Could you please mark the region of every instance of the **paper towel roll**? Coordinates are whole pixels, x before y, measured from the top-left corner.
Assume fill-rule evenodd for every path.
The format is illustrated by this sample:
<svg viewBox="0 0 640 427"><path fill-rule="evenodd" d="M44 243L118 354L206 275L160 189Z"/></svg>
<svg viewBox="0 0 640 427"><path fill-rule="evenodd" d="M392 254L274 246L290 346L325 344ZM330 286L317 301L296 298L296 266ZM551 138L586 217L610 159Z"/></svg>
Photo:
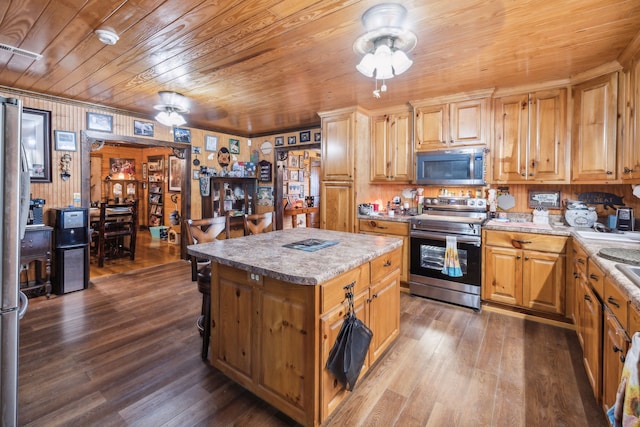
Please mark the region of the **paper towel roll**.
<svg viewBox="0 0 640 427"><path fill-rule="evenodd" d="M632 194L638 198L640 198L640 185L632 185L633 192L634 193Z"/></svg>

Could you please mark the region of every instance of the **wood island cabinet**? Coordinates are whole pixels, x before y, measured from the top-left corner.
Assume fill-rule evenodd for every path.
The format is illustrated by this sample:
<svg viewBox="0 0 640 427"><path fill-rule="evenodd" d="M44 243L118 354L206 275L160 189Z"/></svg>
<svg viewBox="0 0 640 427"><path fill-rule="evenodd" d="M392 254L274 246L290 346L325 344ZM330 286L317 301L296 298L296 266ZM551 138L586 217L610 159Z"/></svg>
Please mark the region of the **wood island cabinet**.
<svg viewBox="0 0 640 427"><path fill-rule="evenodd" d="M567 111L567 96L565 88L525 94L501 97L494 100L494 147L492 151L493 182L507 182L536 181L548 183L553 182L568 183L567 166L567 127L566 123Z"/></svg>
<svg viewBox="0 0 640 427"><path fill-rule="evenodd" d="M564 298L566 266L567 237L505 231L483 230L484 252L484 274L483 299L533 310L563 315L565 311Z"/></svg>
<svg viewBox="0 0 640 427"><path fill-rule="evenodd" d="M573 90L574 105L573 112L572 151L572 182L589 182L602 184L618 180L616 163L617 159L617 149L618 73L612 73L575 86Z"/></svg>
<svg viewBox="0 0 640 427"><path fill-rule="evenodd" d="M371 182L378 183L410 183L413 179L413 151L411 143L411 113L407 111L397 113L376 115L372 118L371 173Z"/></svg>
<svg viewBox="0 0 640 427"><path fill-rule="evenodd" d="M401 249L398 248L318 285L298 285L262 275L215 263L213 268L211 297L212 321L210 351L211 363L226 375L305 426L319 426L349 394L324 366L347 312L344 286L354 283L356 315L372 329L373 337L361 375L368 370L399 334L400 309L399 304L399 281Z"/></svg>
<svg viewBox="0 0 640 427"><path fill-rule="evenodd" d="M488 123L490 111L488 96L480 98L460 100L438 104L418 102L412 103L414 107L414 124L415 146L416 151L423 151L449 149L459 147L486 145L488 141Z"/></svg>

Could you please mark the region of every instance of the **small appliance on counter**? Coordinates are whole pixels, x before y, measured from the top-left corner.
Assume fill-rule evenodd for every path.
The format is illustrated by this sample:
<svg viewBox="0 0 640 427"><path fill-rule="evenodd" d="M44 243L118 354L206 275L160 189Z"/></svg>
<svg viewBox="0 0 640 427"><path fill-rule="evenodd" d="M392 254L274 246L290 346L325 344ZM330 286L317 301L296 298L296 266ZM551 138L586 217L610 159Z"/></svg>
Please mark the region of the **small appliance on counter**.
<svg viewBox="0 0 640 427"><path fill-rule="evenodd" d="M29 208L28 218L27 223L29 225L43 225L43 207L46 203L45 199L38 198L34 199L30 199Z"/></svg>
<svg viewBox="0 0 640 427"><path fill-rule="evenodd" d="M616 209L616 229L620 231L634 231L635 226L635 222L634 218L633 209L628 207L621 207Z"/></svg>

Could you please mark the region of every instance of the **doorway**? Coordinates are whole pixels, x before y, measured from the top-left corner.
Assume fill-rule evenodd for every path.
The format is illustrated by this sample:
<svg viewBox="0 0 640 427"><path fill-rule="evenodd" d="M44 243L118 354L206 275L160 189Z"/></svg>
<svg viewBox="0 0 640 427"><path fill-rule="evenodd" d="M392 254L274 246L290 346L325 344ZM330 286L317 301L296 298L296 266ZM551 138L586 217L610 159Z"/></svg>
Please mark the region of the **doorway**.
<svg viewBox="0 0 640 427"><path fill-rule="evenodd" d="M299 226L319 228L320 192L321 143L302 146L288 147L279 147L275 149L276 170L274 181L274 209L276 213L276 229L280 230Z"/></svg>
<svg viewBox="0 0 640 427"><path fill-rule="evenodd" d="M182 241L185 235L180 217L190 217L191 193L188 176L188 168L183 167L179 177L172 175L173 183L180 183L179 191L174 187L170 193L163 176L158 179L157 187L161 187L163 204L150 205L150 185L154 184L152 178L160 172L156 169L161 168L166 175L170 156L173 161L177 158L186 164L191 161L191 149L187 144L171 143L163 141L114 135L99 134L95 132L87 131L82 133L82 185L82 207L89 208L97 206L101 201L112 201L118 197L114 192L118 186L113 184L121 181L126 184L127 197L137 199L138 209L138 228L135 259L124 258L111 260L100 269L92 258L90 265L90 278L157 265L186 258L186 244ZM162 239L152 236L151 229L150 218L154 218L148 209L156 209L154 213L166 218L159 224L171 227L174 239ZM154 155L164 159L163 163L149 162ZM124 164L128 167L126 171L117 169L119 164Z"/></svg>

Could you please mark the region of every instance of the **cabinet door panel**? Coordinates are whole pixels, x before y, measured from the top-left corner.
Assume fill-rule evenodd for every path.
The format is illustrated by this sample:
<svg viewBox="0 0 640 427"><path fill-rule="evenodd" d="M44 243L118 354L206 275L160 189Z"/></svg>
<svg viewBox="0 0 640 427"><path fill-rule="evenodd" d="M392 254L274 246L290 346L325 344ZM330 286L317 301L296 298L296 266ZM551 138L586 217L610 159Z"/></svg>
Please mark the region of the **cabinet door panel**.
<svg viewBox="0 0 640 427"><path fill-rule="evenodd" d="M391 138L389 146L391 162L391 171L394 182L410 182L413 178L413 150L411 146L411 139L410 114L408 113L396 115L390 129Z"/></svg>
<svg viewBox="0 0 640 427"><path fill-rule="evenodd" d="M353 149L354 126L352 113L348 113L332 117L324 118L322 122L323 129L322 134L323 139L322 148L322 174L323 180L335 181L342 180L349 180L353 179L353 170L354 166Z"/></svg>
<svg viewBox="0 0 640 427"><path fill-rule="evenodd" d="M603 369L602 373L603 377L602 392L602 405L605 411L609 409L615 402L619 383L624 365L624 360L630 341L625 331L619 323L615 315L606 308L604 314L603 358Z"/></svg>
<svg viewBox="0 0 640 427"><path fill-rule="evenodd" d="M416 129L415 133L416 141L416 150L442 149L447 147L448 139L448 130L446 124L448 121L448 105L437 105L428 107L421 107L417 110L416 119Z"/></svg>
<svg viewBox="0 0 640 427"><path fill-rule="evenodd" d="M551 181L560 181L566 179L566 143L565 139L566 127L566 90L557 90L546 92L539 92L533 95L531 104L530 145L531 168L533 177L538 180Z"/></svg>
<svg viewBox="0 0 640 427"><path fill-rule="evenodd" d="M560 314L564 313L564 301L562 293L565 273L565 256L557 254L533 252L524 252L524 258L523 301L525 306L532 309Z"/></svg>
<svg viewBox="0 0 640 427"><path fill-rule="evenodd" d="M616 179L616 127L617 105L617 73L610 74L574 87L574 125L572 135L572 181L610 181Z"/></svg>
<svg viewBox="0 0 640 427"><path fill-rule="evenodd" d="M324 365L335 342L347 312L348 305L344 304L338 306L333 310L321 317L320 321L321 333L321 349L322 355L321 382L321 419L325 419L330 414L334 411L337 406L349 393L335 377L326 369ZM364 321L366 314L365 306L369 292L369 288L366 291L356 296L354 302L356 315L359 319ZM369 365L365 357L365 362L360 375L363 375L367 370Z"/></svg>
<svg viewBox="0 0 640 427"><path fill-rule="evenodd" d="M355 232L352 212L353 188L352 184L347 182L321 182L321 228L331 230L350 232Z"/></svg>
<svg viewBox="0 0 640 427"><path fill-rule="evenodd" d="M495 99L495 137L493 154L493 162L494 180L509 182L514 182L526 180L527 174L527 160L528 156L527 149L528 119L528 95L512 96Z"/></svg>
<svg viewBox="0 0 640 427"><path fill-rule="evenodd" d="M522 264L521 260L522 252L518 250L503 248L485 247L485 285L483 289L483 295L484 299L495 301L512 305L520 305L522 301Z"/></svg>
<svg viewBox="0 0 640 427"><path fill-rule="evenodd" d="M377 360L384 351L397 336L399 332L399 306L400 302L399 277L395 273L383 279L378 283L372 285L370 298L371 302L370 315L370 323L369 325L373 332L372 342L369 350L370 358L370 364Z"/></svg>
<svg viewBox="0 0 640 427"><path fill-rule="evenodd" d="M372 139L371 162L371 169L372 167L371 178L372 181L386 181L390 174L389 168L390 170L391 161L389 157L389 134L390 120L388 115L373 118L372 123Z"/></svg>
<svg viewBox="0 0 640 427"><path fill-rule="evenodd" d="M485 119L484 115L487 114L487 108L485 107L486 99L469 100L450 104L450 139L449 143L453 146L461 146L486 144L484 124Z"/></svg>
<svg viewBox="0 0 640 427"><path fill-rule="evenodd" d="M288 402L302 409L307 398L304 391L309 389L305 382L311 368L309 364L314 360L310 350L313 346L308 337L313 325L307 318L308 314L312 309L313 305L307 303L304 299L285 291L273 292L266 290L259 292L260 297L259 308L261 314L260 347L258 354L263 355L258 362L260 366L258 383ZM301 349L307 349L307 354Z"/></svg>
<svg viewBox="0 0 640 427"><path fill-rule="evenodd" d="M218 348L212 348L212 356L216 357L220 363L223 363L244 376L251 377L252 373L251 369L252 339L255 333L252 328L251 316L252 312L252 288L243 284L240 280L220 276L219 297L211 301L233 301L235 304L224 304L212 308L212 319L219 319L212 329L212 334L217 333L219 338L211 342L218 342Z"/></svg>
<svg viewBox="0 0 640 427"><path fill-rule="evenodd" d="M601 373L602 329L602 306L596 296L588 285L583 287L584 294L583 319L583 334L584 344L583 361L589 382L596 398L599 402L601 394Z"/></svg>

